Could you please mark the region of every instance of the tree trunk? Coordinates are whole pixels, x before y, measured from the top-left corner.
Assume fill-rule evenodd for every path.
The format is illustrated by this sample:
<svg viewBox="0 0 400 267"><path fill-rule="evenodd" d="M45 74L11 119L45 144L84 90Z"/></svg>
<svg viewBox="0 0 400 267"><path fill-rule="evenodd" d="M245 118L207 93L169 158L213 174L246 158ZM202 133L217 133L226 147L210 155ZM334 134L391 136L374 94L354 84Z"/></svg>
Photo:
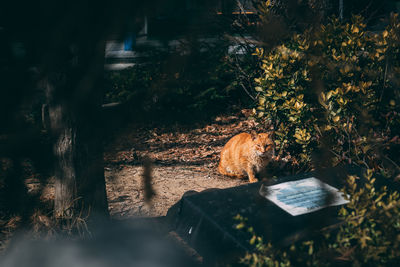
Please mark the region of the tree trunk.
<svg viewBox="0 0 400 267"><path fill-rule="evenodd" d="M77 170L75 164L75 158L78 153L76 145L76 130L70 126L66 126L59 131L55 141L53 149L55 158L55 191L54 214L56 218L72 218L76 215L74 211L77 209ZM53 108L49 108L50 117L61 117L62 109Z"/></svg>
<svg viewBox="0 0 400 267"><path fill-rule="evenodd" d="M103 65L102 58L104 54L89 53L80 48L81 53L73 56L78 59L65 61L66 68L61 68L56 72L47 73L45 83L50 133L53 141L53 151L55 159L55 191L54 214L56 218L63 220L72 220L78 217L85 219L105 218L109 217L104 174L101 124L100 113L102 92L96 87L98 78L102 76ZM95 44L91 49L96 50ZM80 65L75 64L80 61Z"/></svg>

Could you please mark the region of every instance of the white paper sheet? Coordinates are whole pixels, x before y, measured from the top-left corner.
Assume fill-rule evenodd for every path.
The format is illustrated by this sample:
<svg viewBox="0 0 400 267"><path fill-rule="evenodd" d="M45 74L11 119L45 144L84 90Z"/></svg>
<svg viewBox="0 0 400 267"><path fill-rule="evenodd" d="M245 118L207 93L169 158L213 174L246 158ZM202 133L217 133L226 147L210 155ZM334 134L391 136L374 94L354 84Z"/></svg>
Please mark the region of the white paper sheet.
<svg viewBox="0 0 400 267"><path fill-rule="evenodd" d="M268 193L265 197L293 216L309 213L319 210L328 206L332 206L340 205L348 203L349 201L344 199L342 193L335 188L321 181L314 177L310 177L305 179L278 184L268 187ZM329 193L333 197L329 199L328 205L326 202Z"/></svg>

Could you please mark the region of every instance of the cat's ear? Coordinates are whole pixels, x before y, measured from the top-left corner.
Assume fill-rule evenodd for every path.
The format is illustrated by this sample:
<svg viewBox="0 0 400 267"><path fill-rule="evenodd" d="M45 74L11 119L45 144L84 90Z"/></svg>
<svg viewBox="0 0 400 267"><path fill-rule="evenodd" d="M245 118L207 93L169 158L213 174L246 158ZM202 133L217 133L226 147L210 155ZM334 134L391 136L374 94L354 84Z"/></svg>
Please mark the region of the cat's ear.
<svg viewBox="0 0 400 267"><path fill-rule="evenodd" d="M269 131L268 134L269 138L273 139L275 134L275 131Z"/></svg>
<svg viewBox="0 0 400 267"><path fill-rule="evenodd" d="M250 134L253 141L255 141L257 139L258 135L256 131L252 130Z"/></svg>

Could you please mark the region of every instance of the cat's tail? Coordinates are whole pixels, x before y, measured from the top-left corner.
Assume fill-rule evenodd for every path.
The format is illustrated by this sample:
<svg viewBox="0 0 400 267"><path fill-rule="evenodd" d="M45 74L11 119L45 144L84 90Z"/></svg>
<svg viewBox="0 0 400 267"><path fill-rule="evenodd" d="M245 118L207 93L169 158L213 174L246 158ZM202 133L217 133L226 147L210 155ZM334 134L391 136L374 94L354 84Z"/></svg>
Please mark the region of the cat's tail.
<svg viewBox="0 0 400 267"><path fill-rule="evenodd" d="M221 163L223 162L220 161L218 166L218 170L220 174L224 175L228 175L225 168L223 167Z"/></svg>

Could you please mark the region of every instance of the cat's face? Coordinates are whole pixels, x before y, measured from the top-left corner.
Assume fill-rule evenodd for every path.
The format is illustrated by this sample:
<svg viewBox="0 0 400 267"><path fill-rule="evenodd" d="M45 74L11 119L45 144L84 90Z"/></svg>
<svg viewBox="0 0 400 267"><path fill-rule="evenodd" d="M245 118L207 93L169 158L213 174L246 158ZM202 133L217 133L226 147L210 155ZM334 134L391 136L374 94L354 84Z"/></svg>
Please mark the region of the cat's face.
<svg viewBox="0 0 400 267"><path fill-rule="evenodd" d="M275 153L275 144L271 137L271 134L265 133L261 133L256 135L253 137L254 148L257 155L263 157L270 157L270 158L274 157Z"/></svg>

